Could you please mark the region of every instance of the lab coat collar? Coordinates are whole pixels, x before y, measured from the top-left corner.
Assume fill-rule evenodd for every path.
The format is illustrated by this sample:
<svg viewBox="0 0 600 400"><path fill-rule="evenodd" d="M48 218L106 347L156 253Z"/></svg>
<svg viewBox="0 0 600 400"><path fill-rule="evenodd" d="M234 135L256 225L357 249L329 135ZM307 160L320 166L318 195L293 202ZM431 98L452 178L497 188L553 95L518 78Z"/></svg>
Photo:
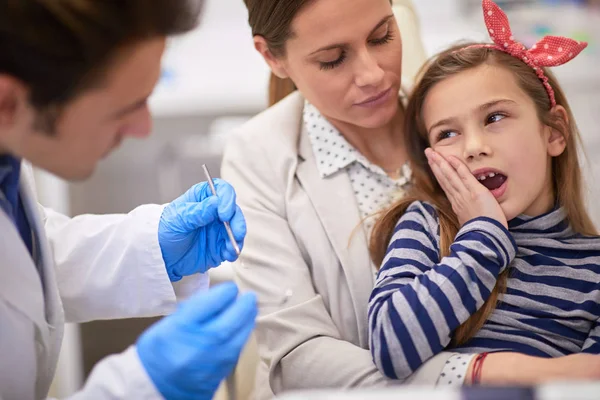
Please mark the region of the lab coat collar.
<svg viewBox="0 0 600 400"><path fill-rule="evenodd" d="M0 230L2 237L0 241L0 254L2 254L2 263L8 265L11 273L0 280L0 295L3 299L21 312L37 326L41 341L48 344L49 338L44 308L45 303L42 282L29 252L21 238L16 227L4 210L0 209ZM23 301L23 292L27 292L27 301ZM23 194L24 201L27 196Z"/></svg>
<svg viewBox="0 0 600 400"><path fill-rule="evenodd" d="M44 222L39 215L37 200L33 186L33 173L28 163L21 163L20 189L24 210L29 220L39 251L40 274L33 261L31 255L22 240L17 229L5 212L0 209L0 245L1 263L6 266L3 270L11 272L0 279L0 296L7 303L19 311L35 325L36 356L38 364L38 372L43 371L42 375L37 377L43 381L36 382L36 386L43 388L49 387L51 378L54 374L62 340L64 319L62 307L54 275L51 253L44 230Z"/></svg>
<svg viewBox="0 0 600 400"><path fill-rule="evenodd" d="M37 247L36 261L40 266L40 273L44 291L46 310L46 322L52 326L61 327L64 323L64 315L61 300L57 288L56 275L54 271L54 262L52 258L52 251L45 233L45 219L43 219L39 211L41 207L38 202L34 184L34 179L33 170L30 164L23 162L21 167L20 188L23 205L25 212L28 217L35 240L34 248Z"/></svg>

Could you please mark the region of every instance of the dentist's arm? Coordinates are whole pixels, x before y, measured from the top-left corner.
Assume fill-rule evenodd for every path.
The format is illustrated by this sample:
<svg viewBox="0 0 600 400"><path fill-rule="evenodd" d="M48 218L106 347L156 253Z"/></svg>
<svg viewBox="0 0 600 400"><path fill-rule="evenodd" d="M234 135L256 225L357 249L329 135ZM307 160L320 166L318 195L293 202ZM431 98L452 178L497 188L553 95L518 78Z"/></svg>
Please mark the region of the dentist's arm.
<svg viewBox="0 0 600 400"><path fill-rule="evenodd" d="M232 229L241 248L246 231L245 220L236 202L234 189L224 181L216 180L217 197L213 197L206 182L195 185L183 195L166 206L154 205L141 206L127 214L103 215L84 215L70 218L48 209L43 209L46 232L56 264L57 280L67 320L73 322L80 322L98 319L107 319L161 315L173 311L176 301L177 287L183 295L208 286L208 276L201 274L225 261L235 260L237 256L227 237L222 221L230 221ZM181 277L189 276L180 283Z"/></svg>
<svg viewBox="0 0 600 400"><path fill-rule="evenodd" d="M98 365L92 373L82 392L74 399L150 399L157 398L207 400L212 399L221 381L231 373L247 340L252 332L257 311L255 295L249 293L239 295L236 285L229 283L217 287L207 292L199 293L180 305L176 312L153 325L141 336L136 345L120 355L107 359Z"/></svg>
<svg viewBox="0 0 600 400"><path fill-rule="evenodd" d="M137 344L120 354L109 357L97 364L82 390L70 397L71 400L82 399L115 400L120 399L190 399L205 400L212 399L221 381L231 373L247 340L253 329L256 315L256 297L252 294L239 295L236 285L225 284L205 292L200 292L180 304L176 312L153 325L140 337ZM30 318L17 308L0 298L0 319L3 323L0 344L3 359L0 363L0 399L26 399L43 398L47 393L37 393L35 376L38 370L45 369L46 365L38 365L40 347L36 341L36 328Z"/></svg>

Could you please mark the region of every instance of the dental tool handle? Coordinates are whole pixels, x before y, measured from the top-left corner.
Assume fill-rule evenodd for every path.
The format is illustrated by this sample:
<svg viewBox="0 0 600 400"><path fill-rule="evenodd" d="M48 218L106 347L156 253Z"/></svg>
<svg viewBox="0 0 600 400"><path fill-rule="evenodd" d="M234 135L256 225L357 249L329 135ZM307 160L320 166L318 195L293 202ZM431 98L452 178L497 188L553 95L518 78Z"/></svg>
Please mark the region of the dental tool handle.
<svg viewBox="0 0 600 400"><path fill-rule="evenodd" d="M235 239L229 223L228 221L224 221L223 223L228 236L237 255L239 257L241 251ZM216 190L214 186L213 180L205 163L202 167L211 190L212 194L215 196L217 196Z"/></svg>

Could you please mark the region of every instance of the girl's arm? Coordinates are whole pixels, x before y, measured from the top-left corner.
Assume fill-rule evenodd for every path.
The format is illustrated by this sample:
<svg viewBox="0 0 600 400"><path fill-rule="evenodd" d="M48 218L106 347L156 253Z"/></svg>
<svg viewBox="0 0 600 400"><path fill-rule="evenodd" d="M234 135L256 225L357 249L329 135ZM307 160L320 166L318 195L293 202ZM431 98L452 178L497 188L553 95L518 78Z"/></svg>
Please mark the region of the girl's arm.
<svg viewBox="0 0 600 400"><path fill-rule="evenodd" d="M519 385L532 386L555 381L600 380L600 356L582 353L556 358L544 358L509 352L498 352L489 354L485 359L482 366L480 384L497 386L508 385ZM466 374L465 385L471 384L474 363L473 359Z"/></svg>
<svg viewBox="0 0 600 400"><path fill-rule="evenodd" d="M450 255L439 261L438 220L436 211L428 204L415 202L407 210L397 225L372 294L369 306L369 323L371 350L376 365L386 376L397 379L404 379L417 369L421 364L447 347L451 339L451 333L480 308L493 290L498 276L511 262L516 252L516 245L510 234L502 224L489 218L476 218L466 223L458 233L450 249Z"/></svg>
<svg viewBox="0 0 600 400"><path fill-rule="evenodd" d="M588 336L582 348L583 353L593 354L597 355L600 354L600 318L595 323Z"/></svg>

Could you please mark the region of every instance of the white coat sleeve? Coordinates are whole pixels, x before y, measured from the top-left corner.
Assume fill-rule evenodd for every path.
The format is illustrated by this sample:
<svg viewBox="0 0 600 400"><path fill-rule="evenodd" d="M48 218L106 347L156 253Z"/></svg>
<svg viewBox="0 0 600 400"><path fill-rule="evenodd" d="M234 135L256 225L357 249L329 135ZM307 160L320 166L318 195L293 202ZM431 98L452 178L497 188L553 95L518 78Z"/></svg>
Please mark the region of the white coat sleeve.
<svg viewBox="0 0 600 400"><path fill-rule="evenodd" d="M31 399L44 397L46 393L36 393L37 352L40 348L36 341L36 331L32 321L9 303L0 299L0 319L2 326L0 337L0 351L2 355L0 365L0 399ZM124 352L108 357L96 365L82 390L69 398L74 400L85 399L111 400L122 399L163 399L145 371L138 356L136 348L132 346Z"/></svg>
<svg viewBox="0 0 600 400"><path fill-rule="evenodd" d="M100 400L135 399L147 400L152 399L164 399L156 388L142 365L136 350L135 346L132 346L122 353L108 357L96 365L81 391L68 398L68 400L79 400L96 399Z"/></svg>
<svg viewBox="0 0 600 400"><path fill-rule="evenodd" d="M91 320L154 316L167 314L173 311L178 297L186 297L194 291L208 287L208 274L197 274L172 285L168 277L158 241L158 223L164 206L156 205L143 205L126 214L100 215L83 215L70 218L46 208L42 210L46 233L54 258L58 286L67 322L83 322Z"/></svg>

